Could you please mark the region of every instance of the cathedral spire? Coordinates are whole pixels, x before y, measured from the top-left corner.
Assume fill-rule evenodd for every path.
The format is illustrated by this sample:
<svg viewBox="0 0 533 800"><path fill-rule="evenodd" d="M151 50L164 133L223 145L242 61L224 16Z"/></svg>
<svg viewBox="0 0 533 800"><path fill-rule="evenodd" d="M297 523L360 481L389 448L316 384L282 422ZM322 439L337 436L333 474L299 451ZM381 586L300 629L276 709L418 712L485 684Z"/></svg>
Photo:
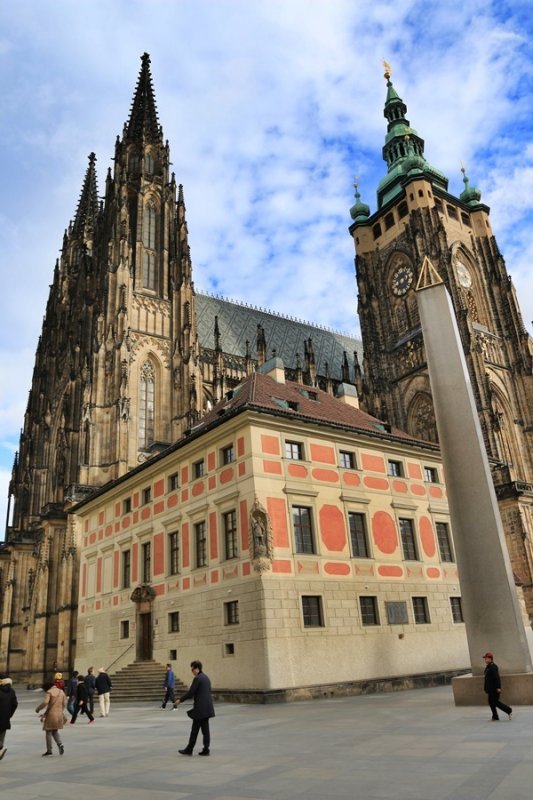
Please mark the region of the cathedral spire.
<svg viewBox="0 0 533 800"><path fill-rule="evenodd" d="M142 142L143 140L158 143L162 142L162 131L159 124L150 68L150 56L145 52L141 58L142 64L132 104L129 119L126 126L126 138L131 141Z"/></svg>
<svg viewBox="0 0 533 800"><path fill-rule="evenodd" d="M384 109L384 115L387 120L387 131L382 153L388 167L388 173L379 184L377 192L378 209L402 193L403 186L408 178L416 175L425 177L447 192L448 180L443 174L428 163L424 156L424 141L411 126L406 116L407 112L407 107L396 91L391 80L392 71L390 65L384 61L385 70L384 75L387 82L387 92Z"/></svg>
<svg viewBox="0 0 533 800"><path fill-rule="evenodd" d="M93 232L99 209L97 186L96 169L95 165L96 157L94 153L89 154L89 164L87 169L74 220L71 230L71 234L75 236L83 236L86 232Z"/></svg>

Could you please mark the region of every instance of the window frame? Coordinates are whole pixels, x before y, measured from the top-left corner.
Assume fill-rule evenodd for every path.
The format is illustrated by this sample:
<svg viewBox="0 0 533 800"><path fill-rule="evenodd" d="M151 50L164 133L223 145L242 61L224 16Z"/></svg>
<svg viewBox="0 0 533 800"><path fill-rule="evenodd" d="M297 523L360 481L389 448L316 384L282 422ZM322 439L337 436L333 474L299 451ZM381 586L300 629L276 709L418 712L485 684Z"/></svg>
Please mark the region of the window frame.
<svg viewBox="0 0 533 800"><path fill-rule="evenodd" d="M168 575L180 575L180 548L179 531L172 531L167 534L168 562Z"/></svg>
<svg viewBox="0 0 533 800"><path fill-rule="evenodd" d="M449 526L447 522L439 521L435 521L435 528L440 559L442 563L455 563L455 554L452 545L452 541Z"/></svg>
<svg viewBox="0 0 533 800"><path fill-rule="evenodd" d="M412 603L413 617L415 625L424 624L431 624L431 616L429 610L429 605L427 596L412 596Z"/></svg>
<svg viewBox="0 0 533 800"><path fill-rule="evenodd" d="M141 567L142 583L145 584L151 583L152 577L152 552L151 541L146 541L141 544Z"/></svg>
<svg viewBox="0 0 533 800"><path fill-rule="evenodd" d="M238 558L239 554L238 545L238 534L237 513L236 509L231 509L222 513L222 521L224 553L224 560L230 560Z"/></svg>
<svg viewBox="0 0 533 800"><path fill-rule="evenodd" d="M315 555L317 551L314 530L312 507L299 505L291 505L291 511L295 553L301 554ZM301 512L306 512L308 524L302 524L302 520L305 515Z"/></svg>
<svg viewBox="0 0 533 800"><path fill-rule="evenodd" d="M450 607L452 616L452 620L454 624L464 624L464 616L462 606L462 596L449 596L450 603Z"/></svg>
<svg viewBox="0 0 533 800"><path fill-rule="evenodd" d="M205 476L205 459L202 458L193 463L193 479L195 480L201 478Z"/></svg>
<svg viewBox="0 0 533 800"><path fill-rule="evenodd" d="M357 463L354 451L339 450L339 468L353 470L357 469ZM347 460L349 464L343 463L342 464L343 460Z"/></svg>
<svg viewBox="0 0 533 800"><path fill-rule="evenodd" d="M179 485L179 472L175 472L168 476L167 481L168 492L174 491L180 488Z"/></svg>
<svg viewBox="0 0 533 800"><path fill-rule="evenodd" d="M380 619L378 597L374 595L359 595L359 608L361 621L361 625L365 627L377 627L381 625Z"/></svg>
<svg viewBox="0 0 533 800"><path fill-rule="evenodd" d="M415 521L411 518L402 517L398 519L398 525L400 533L400 539L402 546L403 561L420 561L420 556L416 534Z"/></svg>
<svg viewBox="0 0 533 800"><path fill-rule="evenodd" d="M372 557L371 556L368 533L368 528L366 515L364 512L356 511L348 511L348 529L350 540L351 558L363 558L367 559ZM361 520L361 530L354 531L352 528L352 519L356 519ZM360 549L358 544L362 540L364 545L363 549L365 554L356 551Z"/></svg>
<svg viewBox="0 0 533 800"><path fill-rule="evenodd" d="M205 519L195 523L194 524L195 558L195 565L197 569L208 567L207 548L207 528Z"/></svg>
<svg viewBox="0 0 533 800"><path fill-rule="evenodd" d="M321 629L325 627L325 622L323 604L323 600L321 595L301 595L302 624L305 629Z"/></svg>
<svg viewBox="0 0 533 800"><path fill-rule="evenodd" d="M240 624L239 607L239 600L233 600L224 602L224 626L232 626Z"/></svg>
<svg viewBox="0 0 533 800"><path fill-rule="evenodd" d="M232 443L220 449L220 465L225 466L229 465L235 462L235 451L233 443Z"/></svg>
<svg viewBox="0 0 533 800"><path fill-rule="evenodd" d="M423 467L424 475L424 481L427 483L432 483L434 484L439 483L439 477L437 467L425 466Z"/></svg>
<svg viewBox="0 0 533 800"><path fill-rule="evenodd" d="M305 460L305 452L303 442L299 441L291 440L284 440L284 448L285 458L288 460L297 461L301 461Z"/></svg>
<svg viewBox="0 0 533 800"><path fill-rule="evenodd" d="M149 486L142 489L142 505L146 505L150 503L152 500L152 488L153 487Z"/></svg>
<svg viewBox="0 0 533 800"><path fill-rule="evenodd" d="M167 621L168 633L180 633L180 614L179 610L168 612Z"/></svg>
<svg viewBox="0 0 533 800"><path fill-rule="evenodd" d="M121 551L121 589L127 589L131 587L131 550L132 549L128 548Z"/></svg>
<svg viewBox="0 0 533 800"><path fill-rule="evenodd" d="M404 467L402 462L396 459L388 459L387 464L387 473L389 477L402 478L404 477Z"/></svg>

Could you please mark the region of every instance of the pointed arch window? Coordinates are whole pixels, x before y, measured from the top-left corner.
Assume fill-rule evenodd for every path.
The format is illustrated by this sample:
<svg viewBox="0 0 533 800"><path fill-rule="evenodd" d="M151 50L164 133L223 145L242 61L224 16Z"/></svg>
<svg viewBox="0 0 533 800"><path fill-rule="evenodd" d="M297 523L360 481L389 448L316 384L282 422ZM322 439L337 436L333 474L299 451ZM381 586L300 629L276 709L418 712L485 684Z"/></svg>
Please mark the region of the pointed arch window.
<svg viewBox="0 0 533 800"><path fill-rule="evenodd" d="M140 448L143 449L148 447L154 442L155 402L155 373L153 365L150 361L146 361L141 370L139 389L139 434L138 439Z"/></svg>
<svg viewBox="0 0 533 800"><path fill-rule="evenodd" d="M143 228L143 243L145 247L154 250L156 241L156 209L154 203L149 203L144 207Z"/></svg>
<svg viewBox="0 0 533 800"><path fill-rule="evenodd" d="M155 275L155 254L150 252L145 251L143 255L143 288L155 291L156 286Z"/></svg>

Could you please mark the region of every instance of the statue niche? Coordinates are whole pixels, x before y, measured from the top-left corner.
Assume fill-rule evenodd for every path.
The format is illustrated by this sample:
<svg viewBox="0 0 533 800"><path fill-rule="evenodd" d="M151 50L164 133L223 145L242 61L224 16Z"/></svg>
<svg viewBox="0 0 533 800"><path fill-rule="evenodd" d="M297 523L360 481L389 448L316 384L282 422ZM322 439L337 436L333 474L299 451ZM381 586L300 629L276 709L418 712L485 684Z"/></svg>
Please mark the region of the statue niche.
<svg viewBox="0 0 533 800"><path fill-rule="evenodd" d="M250 515L250 556L254 570L259 573L267 571L271 569L273 555L272 528L270 520L266 511L256 497Z"/></svg>

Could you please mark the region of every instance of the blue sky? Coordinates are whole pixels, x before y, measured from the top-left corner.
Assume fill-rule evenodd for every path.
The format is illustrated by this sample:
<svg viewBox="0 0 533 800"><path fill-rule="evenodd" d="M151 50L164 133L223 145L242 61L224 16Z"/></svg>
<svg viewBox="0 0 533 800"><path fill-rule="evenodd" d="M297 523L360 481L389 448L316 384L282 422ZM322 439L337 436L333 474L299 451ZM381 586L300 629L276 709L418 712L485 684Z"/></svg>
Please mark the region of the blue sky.
<svg viewBox="0 0 533 800"><path fill-rule="evenodd" d="M0 108L0 267L3 287L0 297L0 539L3 525L9 471L18 442L48 290L64 230L75 211L89 152L96 151L100 193L116 140L127 118L143 52L149 51L160 120L169 143L176 178L184 187L196 287L352 333L358 333L352 242L348 234L354 175L358 174L362 198L375 210L375 190L386 169L380 154L385 135L383 57L392 64L394 85L408 106L408 119L426 142L426 158L449 177L452 194L462 191L460 160L491 210L491 222L517 291L528 331L533 317L533 239L530 234L533 211L532 27L530 3L479 0L116 0L18 0L0 7Z"/></svg>

